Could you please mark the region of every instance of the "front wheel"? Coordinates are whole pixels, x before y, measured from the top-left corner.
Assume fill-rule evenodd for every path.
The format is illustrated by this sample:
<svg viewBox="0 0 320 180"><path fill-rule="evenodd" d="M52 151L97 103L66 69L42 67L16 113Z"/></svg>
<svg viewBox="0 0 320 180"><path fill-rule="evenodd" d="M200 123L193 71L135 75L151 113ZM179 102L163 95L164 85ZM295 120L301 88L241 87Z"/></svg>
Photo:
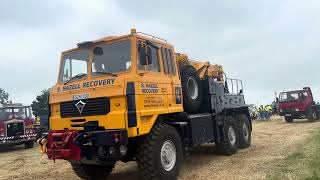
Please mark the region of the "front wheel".
<svg viewBox="0 0 320 180"><path fill-rule="evenodd" d="M307 117L308 121L312 122L318 119L318 116L317 112L313 109L309 109L307 113Z"/></svg>
<svg viewBox="0 0 320 180"><path fill-rule="evenodd" d="M166 179L170 180L177 179L180 169L183 156L182 147L180 137L176 130L172 127L168 125L162 124L158 124L153 127L151 131L140 143L137 152L137 162L139 167L142 171L146 179Z"/></svg>
<svg viewBox="0 0 320 180"><path fill-rule="evenodd" d="M226 155L231 155L237 152L238 147L239 145L239 141L237 128L237 124L234 119L230 116L227 116L224 121L224 124L222 128L222 134L223 132L222 140L221 142L217 142L215 145L216 152L219 154Z"/></svg>
<svg viewBox="0 0 320 180"><path fill-rule="evenodd" d="M285 121L288 123L292 123L293 122L293 118L290 116L285 116Z"/></svg>
<svg viewBox="0 0 320 180"><path fill-rule="evenodd" d="M77 176L83 179L92 179L92 180L104 178L108 177L111 173L114 167L114 164L108 165L110 166L96 165L85 164L72 162L70 163L71 165L73 170Z"/></svg>

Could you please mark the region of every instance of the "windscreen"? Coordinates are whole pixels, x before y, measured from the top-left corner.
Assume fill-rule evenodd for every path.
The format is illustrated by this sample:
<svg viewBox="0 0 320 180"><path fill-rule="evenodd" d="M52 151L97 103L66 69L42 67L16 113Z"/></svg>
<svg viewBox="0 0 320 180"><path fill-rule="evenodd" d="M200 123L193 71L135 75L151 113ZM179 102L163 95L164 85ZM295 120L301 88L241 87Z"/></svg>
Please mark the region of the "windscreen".
<svg viewBox="0 0 320 180"><path fill-rule="evenodd" d="M87 66L88 66L90 50L88 49L83 49L78 51L77 51L63 56L62 63L61 73L60 78L60 82L65 82L76 76L79 76L79 78L84 78L87 73Z"/></svg>
<svg viewBox="0 0 320 180"><path fill-rule="evenodd" d="M22 120L30 118L32 118L31 111L29 107L9 107L7 108L1 108L0 111L0 121L15 119L19 119Z"/></svg>
<svg viewBox="0 0 320 180"><path fill-rule="evenodd" d="M306 99L308 97L308 93L305 91L294 91L290 92L284 92L280 93L280 101L283 102L293 102Z"/></svg>
<svg viewBox="0 0 320 180"><path fill-rule="evenodd" d="M109 44L103 44L95 47L93 51L93 55L92 74L94 75L98 75L108 73L114 73L123 72L129 70L131 66L131 44L129 40L118 42L117 42Z"/></svg>

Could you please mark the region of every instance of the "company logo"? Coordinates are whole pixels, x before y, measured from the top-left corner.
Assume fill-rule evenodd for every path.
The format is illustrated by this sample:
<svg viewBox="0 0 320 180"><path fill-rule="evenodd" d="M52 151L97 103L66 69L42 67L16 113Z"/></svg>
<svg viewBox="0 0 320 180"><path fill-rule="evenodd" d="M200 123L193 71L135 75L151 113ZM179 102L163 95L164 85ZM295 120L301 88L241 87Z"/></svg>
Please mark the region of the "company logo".
<svg viewBox="0 0 320 180"><path fill-rule="evenodd" d="M84 102L80 100L79 102L75 104L75 105L78 110L81 115L86 104L85 102L84 104Z"/></svg>

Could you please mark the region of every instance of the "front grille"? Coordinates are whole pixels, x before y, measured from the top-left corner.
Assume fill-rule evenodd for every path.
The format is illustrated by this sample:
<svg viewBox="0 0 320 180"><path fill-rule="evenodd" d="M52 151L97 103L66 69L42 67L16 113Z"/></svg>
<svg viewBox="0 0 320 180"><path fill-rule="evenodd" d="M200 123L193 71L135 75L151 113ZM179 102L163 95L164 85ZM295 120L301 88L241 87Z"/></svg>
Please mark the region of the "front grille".
<svg viewBox="0 0 320 180"><path fill-rule="evenodd" d="M7 124L7 135L8 137L12 136L23 135L24 133L24 131L23 122L20 122L16 123L11 123Z"/></svg>
<svg viewBox="0 0 320 180"><path fill-rule="evenodd" d="M296 110L292 107L288 107L288 108L283 109L283 112L291 112Z"/></svg>
<svg viewBox="0 0 320 180"><path fill-rule="evenodd" d="M72 101L64 102L60 103L60 113L62 118L71 117L91 116L98 115L105 115L110 112L110 102L109 98L105 97L101 98L97 98L87 99ZM76 104L80 101L85 104L84 105L81 114L80 112L76 106Z"/></svg>

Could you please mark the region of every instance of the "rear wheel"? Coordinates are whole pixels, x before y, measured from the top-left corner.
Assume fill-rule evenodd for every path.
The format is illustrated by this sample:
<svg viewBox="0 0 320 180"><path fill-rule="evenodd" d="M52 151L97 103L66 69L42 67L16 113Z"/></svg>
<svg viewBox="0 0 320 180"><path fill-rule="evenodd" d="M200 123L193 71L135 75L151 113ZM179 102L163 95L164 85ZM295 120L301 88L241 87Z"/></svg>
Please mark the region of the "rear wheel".
<svg viewBox="0 0 320 180"><path fill-rule="evenodd" d="M307 113L307 117L308 121L312 122L318 119L318 115L316 111L315 110L311 108L312 109L309 109Z"/></svg>
<svg viewBox="0 0 320 180"><path fill-rule="evenodd" d="M197 71L193 66L189 65L185 65L181 67L180 66L181 81L182 85L183 97L183 103L185 111L191 113L195 113L199 111L201 105L202 97L202 88L200 79L199 75Z"/></svg>
<svg viewBox="0 0 320 180"><path fill-rule="evenodd" d="M111 173L114 167L114 164L108 166L98 165L92 165L72 162L70 163L73 169L73 170L77 176L83 179L92 179L92 180L104 178L108 177Z"/></svg>
<svg viewBox="0 0 320 180"><path fill-rule="evenodd" d="M234 119L230 116L227 116L224 121L224 124L222 128L222 134L223 132L222 141L217 143L216 143L215 147L216 151L218 154L227 155L231 155L237 152L238 147L239 143L238 133L237 128L237 124Z"/></svg>
<svg viewBox="0 0 320 180"><path fill-rule="evenodd" d="M29 142L25 142L25 148L27 149L35 147L34 146L34 141L27 141Z"/></svg>
<svg viewBox="0 0 320 180"><path fill-rule="evenodd" d="M159 124L154 126L151 131L140 143L137 152L137 162L139 167L142 171L146 179L168 179L170 180L177 179L180 170L182 158L183 158L182 147L180 137L176 130L172 127L168 125L163 124Z"/></svg>
<svg viewBox="0 0 320 180"><path fill-rule="evenodd" d="M292 123L293 122L293 118L290 116L285 116L285 121L288 123Z"/></svg>
<svg viewBox="0 0 320 180"><path fill-rule="evenodd" d="M237 117L238 121L238 128L239 136L238 134L239 140L239 147L242 148L248 148L251 144L251 132L249 119L245 114L241 114Z"/></svg>

